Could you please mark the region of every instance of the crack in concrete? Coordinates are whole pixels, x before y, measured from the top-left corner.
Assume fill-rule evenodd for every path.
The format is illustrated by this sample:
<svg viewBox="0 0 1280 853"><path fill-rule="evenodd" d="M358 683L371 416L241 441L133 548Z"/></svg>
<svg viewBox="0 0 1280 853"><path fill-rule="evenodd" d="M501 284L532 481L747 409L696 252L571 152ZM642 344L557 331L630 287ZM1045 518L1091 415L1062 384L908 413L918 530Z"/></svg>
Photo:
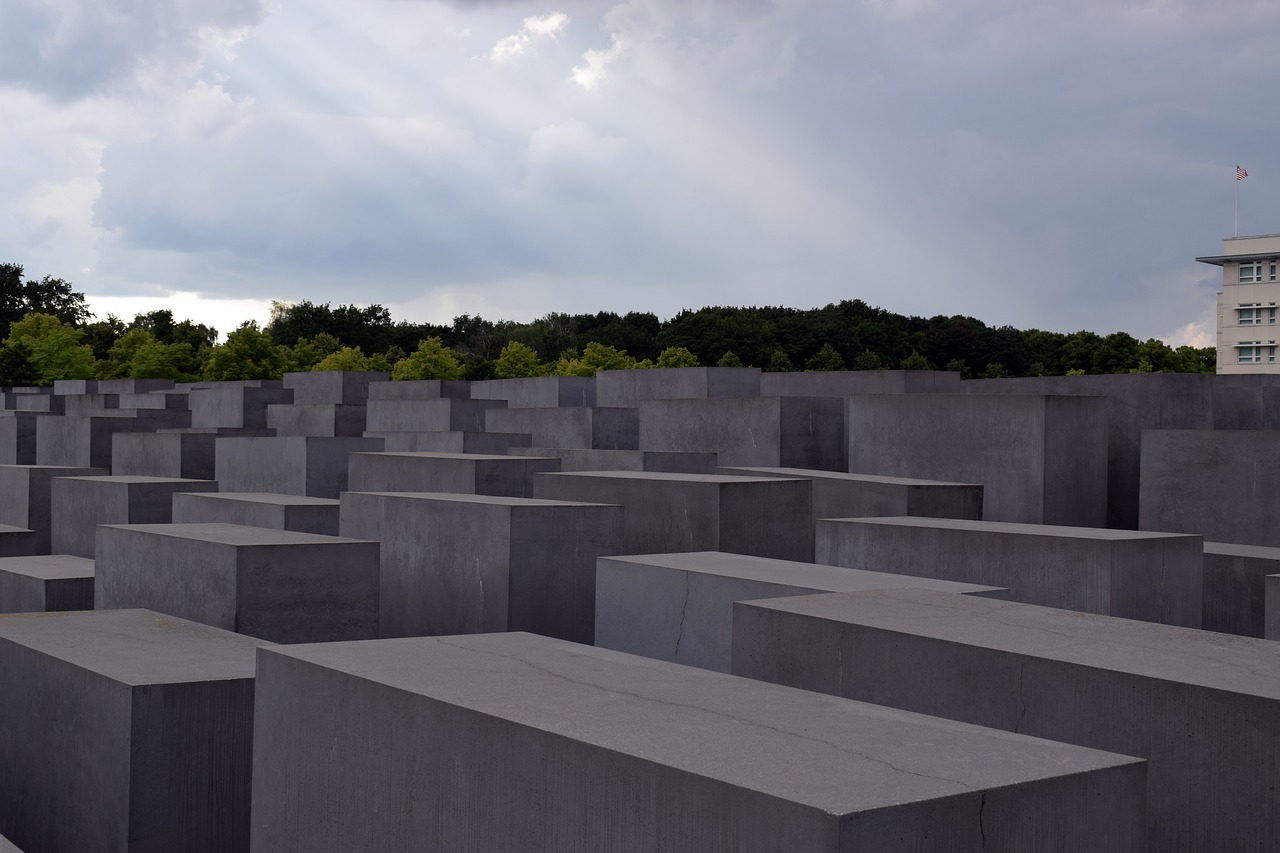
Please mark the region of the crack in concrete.
<svg viewBox="0 0 1280 853"><path fill-rule="evenodd" d="M672 659L673 661L678 660L679 652L684 630L690 593L690 572L683 572L685 584L684 595L681 610L680 621Z"/></svg>
<svg viewBox="0 0 1280 853"><path fill-rule="evenodd" d="M985 809L987 797L987 791L983 789L979 805L978 820L982 849L985 850L987 847L987 838L985 830Z"/></svg>
<svg viewBox="0 0 1280 853"><path fill-rule="evenodd" d="M1019 733L1028 711L1028 707L1025 692L1025 670L1029 661L1022 660L1019 667L1018 694L1021 705L1021 711L1013 729L1013 733Z"/></svg>

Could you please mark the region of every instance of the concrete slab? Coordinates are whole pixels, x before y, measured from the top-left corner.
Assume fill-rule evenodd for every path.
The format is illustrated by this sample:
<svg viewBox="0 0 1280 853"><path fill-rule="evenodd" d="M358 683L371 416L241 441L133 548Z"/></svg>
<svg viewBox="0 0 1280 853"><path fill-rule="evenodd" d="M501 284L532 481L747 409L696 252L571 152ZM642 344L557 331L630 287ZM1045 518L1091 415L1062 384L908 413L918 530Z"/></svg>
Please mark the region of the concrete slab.
<svg viewBox="0 0 1280 853"><path fill-rule="evenodd" d="M39 418L36 422L37 445L36 464L70 467L82 467L111 468L112 436L118 432L152 432L169 424L131 417L90 417L51 416Z"/></svg>
<svg viewBox="0 0 1280 853"><path fill-rule="evenodd" d="M67 555L37 555L33 556L0 558L0 613L41 612L83 610L92 610L94 605L94 560Z"/></svg>
<svg viewBox="0 0 1280 853"><path fill-rule="evenodd" d="M375 542L230 524L226 523L105 525L98 529L95 594L96 609L140 607L274 642L295 643L369 639L377 635L378 601L378 546Z"/></svg>
<svg viewBox="0 0 1280 853"><path fill-rule="evenodd" d="M950 371L883 370L879 371L837 371L765 372L760 377L760 396L844 397L856 394L907 393L956 393L962 390L961 373Z"/></svg>
<svg viewBox="0 0 1280 853"><path fill-rule="evenodd" d="M464 431L469 432L484 432L486 412L490 409L507 406L506 402L497 400L472 400L453 397L431 398L380 398L371 396L367 409L367 431L378 432ZM401 383L387 383L393 387Z"/></svg>
<svg viewBox="0 0 1280 853"><path fill-rule="evenodd" d="M0 524L33 530L36 534L33 554L51 554L51 502L50 483L53 478L68 476L96 476L109 474L109 470L103 468L23 465L1 465L0 470Z"/></svg>
<svg viewBox="0 0 1280 853"><path fill-rule="evenodd" d="M373 492L439 492L533 498L533 478L538 473L560 471L560 460L553 458L531 458L494 455L438 453L383 453L356 453L350 457L348 482L350 491Z"/></svg>
<svg viewBox="0 0 1280 853"><path fill-rule="evenodd" d="M815 561L823 564L1007 587L1013 601L1190 627L1201 627L1203 542L1200 537L1182 534L947 519L896 517L826 520L817 522Z"/></svg>
<svg viewBox="0 0 1280 853"><path fill-rule="evenodd" d="M208 428L224 427L254 429L266 429L266 409L269 404L293 402L293 391L283 387L278 381L269 383L264 381L260 386L238 383L213 383L209 385L191 387L190 394L191 427Z"/></svg>
<svg viewBox="0 0 1280 853"><path fill-rule="evenodd" d="M621 505L625 508L623 554L668 553L715 550L810 562L813 556L813 533L811 523L811 482L804 480L622 471L618 472L581 472L540 474L534 478L534 497Z"/></svg>
<svg viewBox="0 0 1280 853"><path fill-rule="evenodd" d="M1043 607L921 590L884 590L735 603L733 669L736 674L1148 759L1148 850L1255 850L1272 848L1280 830L1280 647L1269 641Z"/></svg>
<svg viewBox="0 0 1280 853"><path fill-rule="evenodd" d="M1210 542L1204 542L1202 628L1209 630L1254 637L1266 636L1266 576L1280 572L1280 548Z"/></svg>
<svg viewBox="0 0 1280 853"><path fill-rule="evenodd" d="M271 493L189 492L175 494L173 498L172 522L177 524L192 523L223 523L335 536L339 534L339 499L319 498Z"/></svg>
<svg viewBox="0 0 1280 853"><path fill-rule="evenodd" d="M268 404L266 420L268 426L280 436L361 437L366 427L367 411L365 404L304 404Z"/></svg>
<svg viewBox="0 0 1280 853"><path fill-rule="evenodd" d="M1024 850L1053 846L1066 850L1132 850L1141 847L1142 764L1132 759L841 700L522 633L313 645L260 653L254 739L253 850L553 850L569 853L675 850L791 851Z"/></svg>
<svg viewBox="0 0 1280 853"><path fill-rule="evenodd" d="M336 499L347 487L348 458L355 453L378 452L383 449L382 440L377 438L284 436L276 437L235 437L218 437L216 445L216 474L222 490L230 492L273 492Z"/></svg>
<svg viewBox="0 0 1280 853"><path fill-rule="evenodd" d="M377 433L366 431L364 436L383 438L385 452L432 452L492 455L506 455L511 448L528 448L531 444L531 437L526 434L450 431L400 432ZM543 455L539 454L521 454L526 455Z"/></svg>
<svg viewBox="0 0 1280 853"><path fill-rule="evenodd" d="M215 433L158 431L153 433L122 432L112 435L111 474L116 475L132 475L209 480L216 479L215 454Z"/></svg>
<svg viewBox="0 0 1280 853"><path fill-rule="evenodd" d="M921 588L956 593L1008 598L1008 589L719 552L602 557L596 561L596 646L726 673L731 671L732 613L734 601L887 588Z"/></svg>
<svg viewBox="0 0 1280 853"><path fill-rule="evenodd" d="M0 767L0 831L25 850L76 853L131 851L246 851L249 846L254 653L260 641L144 611L79 612L0 616Z"/></svg>
<svg viewBox="0 0 1280 853"><path fill-rule="evenodd" d="M750 397L759 395L762 371L754 368L692 367L642 370L611 370L599 371L596 376L596 406L636 407L641 401L664 399L692 399L714 397Z"/></svg>
<svg viewBox="0 0 1280 853"><path fill-rule="evenodd" d="M569 406L596 406L596 381L594 377L550 376L475 381L471 383L470 396L474 399L504 400L512 408L539 408Z"/></svg>
<svg viewBox="0 0 1280 853"><path fill-rule="evenodd" d="M636 450L639 446L639 414L636 408L581 407L554 408L494 408L487 411L485 417L485 431L531 435L531 443L542 446L610 450Z"/></svg>
<svg viewBox="0 0 1280 853"><path fill-rule="evenodd" d="M36 419L43 417L50 417L54 415L26 412L0 412L0 464L35 464L37 452L37 430ZM37 396L35 395L14 395L18 396Z"/></svg>
<svg viewBox="0 0 1280 853"><path fill-rule="evenodd" d="M715 453L667 451L615 450L564 448L535 448L513 447L506 451L508 455L555 457L561 459L561 471L639 471L700 474L716 473L717 457Z"/></svg>
<svg viewBox="0 0 1280 853"><path fill-rule="evenodd" d="M373 371L313 371L309 372L293 372L284 374L282 385L293 392L293 403L300 405L364 405L369 396L369 389L372 384L389 381L389 373Z"/></svg>
<svg viewBox="0 0 1280 853"><path fill-rule="evenodd" d="M172 520L172 498L175 493L193 491L217 491L218 483L212 481L142 476L88 476L84 477L58 477L51 480L50 496L51 540L52 552L91 558L95 556L96 527L103 524L165 524Z"/></svg>
<svg viewBox="0 0 1280 853"><path fill-rule="evenodd" d="M622 507L513 497L446 494L348 492L342 495L341 534L381 542L381 603L379 637L396 637L522 630L588 643L594 638L596 558L621 552L623 519Z"/></svg>

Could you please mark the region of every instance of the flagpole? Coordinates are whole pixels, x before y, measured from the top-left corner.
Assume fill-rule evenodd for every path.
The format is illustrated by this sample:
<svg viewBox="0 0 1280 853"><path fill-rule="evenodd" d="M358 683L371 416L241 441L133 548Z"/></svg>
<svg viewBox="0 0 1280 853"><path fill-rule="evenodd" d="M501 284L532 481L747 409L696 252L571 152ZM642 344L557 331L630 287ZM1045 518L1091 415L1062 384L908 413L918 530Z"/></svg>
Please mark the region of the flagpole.
<svg viewBox="0 0 1280 853"><path fill-rule="evenodd" d="M1235 224L1233 236L1238 237L1238 203L1240 179L1239 176L1239 167L1237 167L1237 174L1235 182Z"/></svg>

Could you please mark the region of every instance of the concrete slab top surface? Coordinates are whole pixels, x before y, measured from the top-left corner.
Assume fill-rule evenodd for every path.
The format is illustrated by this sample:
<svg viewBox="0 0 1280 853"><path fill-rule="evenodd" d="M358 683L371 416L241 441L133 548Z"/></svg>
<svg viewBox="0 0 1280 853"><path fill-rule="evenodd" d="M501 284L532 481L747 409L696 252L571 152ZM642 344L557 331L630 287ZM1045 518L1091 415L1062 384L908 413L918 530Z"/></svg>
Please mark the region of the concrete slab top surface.
<svg viewBox="0 0 1280 853"><path fill-rule="evenodd" d="M927 590L886 589L792 597L753 602L773 609L826 620L991 649L1027 657L1045 659L1264 698L1280 700L1280 642L973 596L950 595Z"/></svg>
<svg viewBox="0 0 1280 853"><path fill-rule="evenodd" d="M786 478L766 477L751 477L715 474L704 474L634 471L620 470L622 471L594 471L550 472L540 473L539 476L572 477L625 480L672 481L717 484L765 483L788 482ZM796 481L804 479L797 476Z"/></svg>
<svg viewBox="0 0 1280 853"><path fill-rule="evenodd" d="M530 634L511 633L299 645L275 648L269 651L504 720L819 809L838 815L1133 763L1136 759L785 687Z"/></svg>
<svg viewBox="0 0 1280 853"><path fill-rule="evenodd" d="M799 478L818 478L892 485L913 486L978 486L982 484L912 478L896 477L879 475L842 472L814 469L777 467L719 466L717 470L724 472L757 472Z"/></svg>
<svg viewBox="0 0 1280 853"><path fill-rule="evenodd" d="M852 523L888 526L926 528L1033 536L1111 541L1166 539L1184 539L1198 537L1200 534L1173 533L1103 528L1081 527L1015 522L987 521L934 517L891 516L887 517L857 517L846 519L823 519L829 521L847 521Z"/></svg>
<svg viewBox="0 0 1280 853"><path fill-rule="evenodd" d="M22 527L4 524L0 524L0 535L8 533L33 533L34 531Z"/></svg>
<svg viewBox="0 0 1280 853"><path fill-rule="evenodd" d="M516 457L505 455L423 451L382 451L380 452L364 452L350 454L354 456L366 456L449 459L480 461L526 462L531 459L543 458L558 461L558 457L528 457L522 456Z"/></svg>
<svg viewBox="0 0 1280 853"><path fill-rule="evenodd" d="M661 567L678 570L780 584L842 592L905 587L935 590L954 593L993 592L1004 588L905 575L831 566L715 551L600 557L597 561Z"/></svg>
<svg viewBox="0 0 1280 853"><path fill-rule="evenodd" d="M289 506L336 506L340 503L338 499L265 492L195 492L187 493L200 500L207 499Z"/></svg>
<svg viewBox="0 0 1280 853"><path fill-rule="evenodd" d="M369 540L340 537L272 528L264 528L217 522L203 523L98 525L100 527L132 531L211 543L239 546L278 546L319 545L341 543L365 543Z"/></svg>
<svg viewBox="0 0 1280 853"><path fill-rule="evenodd" d="M1231 556L1237 556L1258 559L1275 560L1280 561L1280 547L1204 541L1204 554Z"/></svg>
<svg viewBox="0 0 1280 853"><path fill-rule="evenodd" d="M213 484L217 481L200 479L178 478L138 475L91 475L62 478L89 481L123 484L149 484L158 483L179 484L184 483Z"/></svg>
<svg viewBox="0 0 1280 853"><path fill-rule="evenodd" d="M437 502L466 503L515 507L579 507L616 506L616 504L552 499L540 499L509 496L488 495L442 492L346 492L342 494L363 494L409 500L416 500Z"/></svg>
<svg viewBox="0 0 1280 853"><path fill-rule="evenodd" d="M146 610L77 611L64 613L29 613L0 615L0 642L12 642L128 685L189 682L251 678L255 675L256 648L273 643Z"/></svg>
<svg viewBox="0 0 1280 853"><path fill-rule="evenodd" d="M52 555L28 556L0 558L0 573L10 573L45 580L80 579L94 577L95 563L93 559L64 554Z"/></svg>

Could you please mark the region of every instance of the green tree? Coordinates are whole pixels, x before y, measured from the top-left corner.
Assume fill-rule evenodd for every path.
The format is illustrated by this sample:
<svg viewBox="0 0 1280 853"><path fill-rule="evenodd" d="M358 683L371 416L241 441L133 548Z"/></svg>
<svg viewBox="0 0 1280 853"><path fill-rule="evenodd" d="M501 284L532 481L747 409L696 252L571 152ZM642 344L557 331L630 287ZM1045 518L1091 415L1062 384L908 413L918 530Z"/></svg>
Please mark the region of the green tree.
<svg viewBox="0 0 1280 853"><path fill-rule="evenodd" d="M536 352L528 346L515 341L509 341L507 345L503 347L498 357L494 362L494 373L496 378L517 378L543 376L547 375L547 368L538 359Z"/></svg>
<svg viewBox="0 0 1280 853"><path fill-rule="evenodd" d="M829 342L823 344L822 348L812 357L805 362L805 371L842 371L846 369L844 359L834 347Z"/></svg>
<svg viewBox="0 0 1280 853"><path fill-rule="evenodd" d="M390 376L394 380L453 380L462 379L464 374L463 365L453 353L445 347L440 337L431 337L419 342L417 349L410 355L400 360L394 366Z"/></svg>
<svg viewBox="0 0 1280 853"><path fill-rule="evenodd" d="M922 355L918 351L913 349L909 355L903 359L900 365L900 369L905 370L933 370L931 363Z"/></svg>
<svg viewBox="0 0 1280 853"><path fill-rule="evenodd" d="M1001 378L1005 378L1010 376L1009 372L1003 364L999 363L988 363L980 378L988 379Z"/></svg>
<svg viewBox="0 0 1280 853"><path fill-rule="evenodd" d="M247 321L229 335L225 343L212 348L204 368L204 379L211 381L221 381L281 378L288 363L288 348L273 344L269 335L260 329L256 321Z"/></svg>
<svg viewBox="0 0 1280 853"><path fill-rule="evenodd" d="M95 362L91 348L82 343L86 333L52 315L33 312L10 324L7 346L22 341L31 351L30 361L37 370L40 385L48 385L59 379L90 379L95 375Z"/></svg>
<svg viewBox="0 0 1280 853"><path fill-rule="evenodd" d="M311 370L328 356L338 352L342 347L341 341L326 332L320 332L312 338L299 338L289 352L289 370L293 372L305 372Z"/></svg>
<svg viewBox="0 0 1280 853"><path fill-rule="evenodd" d="M32 359L32 350L25 342L17 341L0 347L0 385L8 387L19 387L34 386L40 384L40 375Z"/></svg>
<svg viewBox="0 0 1280 853"><path fill-rule="evenodd" d="M98 378L105 379L125 378L130 376L136 358L141 350L157 343L154 337L144 329L132 328L120 336L110 349L105 360L99 362L97 372Z"/></svg>
<svg viewBox="0 0 1280 853"><path fill-rule="evenodd" d="M724 367L743 367L742 360L731 350L725 352L723 356L717 361L717 366Z"/></svg>
<svg viewBox="0 0 1280 853"><path fill-rule="evenodd" d="M852 370L880 370L884 369L884 364L880 354L869 349L864 349L854 360L852 366Z"/></svg>
<svg viewBox="0 0 1280 853"><path fill-rule="evenodd" d="M691 351L684 347L668 347L659 354L656 364L658 368L696 367L700 365L697 358Z"/></svg>
<svg viewBox="0 0 1280 853"><path fill-rule="evenodd" d="M784 350L780 347L776 347L772 352L768 363L764 370L767 372L788 372L793 370L792 363Z"/></svg>
<svg viewBox="0 0 1280 853"><path fill-rule="evenodd" d="M83 293L73 291L71 283L47 275L39 281L24 280L24 268L21 264L3 263L0 267L0 337L8 337L11 333L11 326L32 312L50 315L71 326L82 326L92 317Z"/></svg>
<svg viewBox="0 0 1280 853"><path fill-rule="evenodd" d="M370 359L364 355L359 347L342 347L336 352L330 354L313 366L312 371L366 371L370 369Z"/></svg>
<svg viewBox="0 0 1280 853"><path fill-rule="evenodd" d="M111 348L122 335L127 331L128 327L118 318L110 313L105 320L100 320L84 325L86 335L84 343L90 347L96 360L107 360Z"/></svg>

